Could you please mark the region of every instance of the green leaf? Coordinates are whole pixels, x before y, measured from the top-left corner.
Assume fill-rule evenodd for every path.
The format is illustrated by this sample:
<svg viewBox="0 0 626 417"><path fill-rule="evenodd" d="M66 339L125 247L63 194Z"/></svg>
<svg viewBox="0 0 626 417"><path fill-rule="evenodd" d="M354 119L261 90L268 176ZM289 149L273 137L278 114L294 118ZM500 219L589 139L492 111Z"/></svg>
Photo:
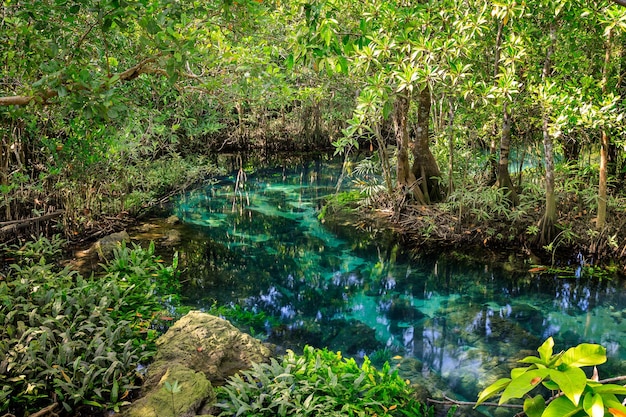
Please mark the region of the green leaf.
<svg viewBox="0 0 626 417"><path fill-rule="evenodd" d="M626 395L626 387L614 384L605 384L593 388L594 393L609 394L622 395Z"/></svg>
<svg viewBox="0 0 626 417"><path fill-rule="evenodd" d="M546 407L545 400L540 394L536 396L531 398L527 398L524 402L524 411L528 417L541 417L542 414Z"/></svg>
<svg viewBox="0 0 626 417"><path fill-rule="evenodd" d="M580 368L570 367L562 371L554 369L550 369L550 377L554 382L558 384L562 392L576 405L578 405L582 394L585 388L587 379L585 373Z"/></svg>
<svg viewBox="0 0 626 417"><path fill-rule="evenodd" d="M575 367L590 366L599 365L606 362L606 350L603 346L596 344L580 344L578 346L568 349L562 357L562 362L570 366Z"/></svg>
<svg viewBox="0 0 626 417"><path fill-rule="evenodd" d="M146 23L146 30L147 30L149 34L154 35L160 32L162 30L161 29L157 22L153 19L149 19Z"/></svg>
<svg viewBox="0 0 626 417"><path fill-rule="evenodd" d="M602 394L604 405L608 410L611 415L617 417L623 417L623 415L626 415L626 408L614 395L610 394Z"/></svg>
<svg viewBox="0 0 626 417"><path fill-rule="evenodd" d="M604 403L601 395L589 392L585 395L583 403L583 407L586 413L591 417L604 417Z"/></svg>
<svg viewBox="0 0 626 417"><path fill-rule="evenodd" d="M117 403L119 394L119 385L117 380L114 380L111 392L111 402L113 403Z"/></svg>
<svg viewBox="0 0 626 417"><path fill-rule="evenodd" d="M285 64L286 67L288 71L291 71L293 69L294 65L294 56L293 54L289 54L286 59Z"/></svg>
<svg viewBox="0 0 626 417"><path fill-rule="evenodd" d="M527 372L512 380L503 393L498 404L502 404L510 399L515 398L522 398L522 396L534 388L544 379L549 375L549 369L535 369Z"/></svg>
<svg viewBox="0 0 626 417"><path fill-rule="evenodd" d="M511 378L513 379L517 378L528 371L536 368L528 367L524 367L522 368L513 368L511 371Z"/></svg>
<svg viewBox="0 0 626 417"><path fill-rule="evenodd" d="M578 413L583 407L576 407L566 396L561 396L552 401L547 407L543 413L541 417L571 417Z"/></svg>
<svg viewBox="0 0 626 417"><path fill-rule="evenodd" d="M542 359L538 357L534 356L528 356L524 358L518 361L518 362L522 363L533 364L546 364L546 362Z"/></svg>
<svg viewBox="0 0 626 417"><path fill-rule="evenodd" d="M490 385L480 392L478 399L474 408L475 408L487 399L491 397L506 388L511 381L511 378L502 378Z"/></svg>

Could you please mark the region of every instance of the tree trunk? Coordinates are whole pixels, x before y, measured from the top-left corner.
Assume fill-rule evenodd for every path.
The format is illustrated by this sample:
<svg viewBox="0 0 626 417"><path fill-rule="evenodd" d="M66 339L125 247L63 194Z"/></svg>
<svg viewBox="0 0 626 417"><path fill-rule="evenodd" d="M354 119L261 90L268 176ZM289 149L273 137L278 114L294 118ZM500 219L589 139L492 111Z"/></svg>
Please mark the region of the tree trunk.
<svg viewBox="0 0 626 417"><path fill-rule="evenodd" d="M512 119L510 110L508 108L508 102L505 101L503 105L503 119L500 149L500 154L498 168L498 179L497 183L499 188L503 191L505 196L513 206L519 205L519 199L516 191L512 183L508 167L509 163L509 159L511 136L511 127Z"/></svg>
<svg viewBox="0 0 626 417"><path fill-rule="evenodd" d="M404 95L398 95L394 105L394 129L398 149L397 154L397 188L402 190L406 193L410 193L420 204L428 204L427 196L419 188L415 176L410 168L408 151L409 147L408 120L408 116L410 105L410 100L408 96Z"/></svg>
<svg viewBox="0 0 626 417"><path fill-rule="evenodd" d="M412 169L413 174L420 184L422 193L427 203L434 201L440 201L444 194L439 181L441 174L436 161L430 149L429 127L431 102L430 88L428 86L420 92L418 102L418 117L415 141L413 149L414 161Z"/></svg>
<svg viewBox="0 0 626 417"><path fill-rule="evenodd" d="M388 153L387 144L382 135L380 123L375 123L375 132L379 157L383 174L384 181L387 188L387 192L391 195L393 191L392 177L391 172L391 168Z"/></svg>
<svg viewBox="0 0 626 417"><path fill-rule="evenodd" d="M497 182L498 178L497 147L497 143L496 139L497 135L497 122L494 120L489 152L489 169L488 184L493 184ZM497 79L499 72L499 66L501 54L504 23L504 22L501 18L498 22L498 26L494 51L494 62L493 81L497 86Z"/></svg>
<svg viewBox="0 0 626 417"><path fill-rule="evenodd" d="M609 138L606 130L603 130L601 134L600 162L598 200L598 206L596 228L599 230L603 229L606 222L607 210L607 174L608 156Z"/></svg>
<svg viewBox="0 0 626 417"><path fill-rule="evenodd" d="M409 98L404 95L398 95L394 104L394 128L397 145L397 184L398 188L403 187L409 187L413 185L414 180L411 176L411 171L409 167L409 161L408 154L409 142L408 127L407 127L409 107Z"/></svg>
<svg viewBox="0 0 626 417"><path fill-rule="evenodd" d="M608 133L604 128L601 133L600 160L598 199L598 207L596 225L596 230L601 230L605 227L607 212L607 179L608 161L609 139ZM604 64L602 74L602 89L603 97L606 93L606 88L608 81L608 75L611 53L612 31L609 30L606 43Z"/></svg>
<svg viewBox="0 0 626 417"><path fill-rule="evenodd" d="M549 108L548 103L543 103L542 119L543 143L544 149L545 175L546 204L544 214L539 224L539 238L538 242L541 247L549 244L554 240L556 229L556 200L555 191L553 139L549 131ZM551 57L553 54L556 41L556 35L555 24L550 25L550 43L547 50L542 75L542 81L545 87L551 70Z"/></svg>
<svg viewBox="0 0 626 417"><path fill-rule="evenodd" d="M449 150L448 167L448 193L452 193L454 190L454 126L455 110L452 98L450 98L449 103L448 126L448 146Z"/></svg>

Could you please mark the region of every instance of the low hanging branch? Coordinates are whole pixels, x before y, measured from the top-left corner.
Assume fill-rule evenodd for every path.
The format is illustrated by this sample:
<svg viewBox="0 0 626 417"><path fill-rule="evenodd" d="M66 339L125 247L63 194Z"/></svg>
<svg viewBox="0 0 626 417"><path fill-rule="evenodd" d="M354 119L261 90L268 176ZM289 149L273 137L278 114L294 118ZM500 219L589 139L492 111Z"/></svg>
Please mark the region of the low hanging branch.
<svg viewBox="0 0 626 417"><path fill-rule="evenodd" d="M17 231L18 230L40 222L50 220L59 217L64 214L64 210L57 210L57 211L38 217L12 221L0 223L0 237L8 233Z"/></svg>
<svg viewBox="0 0 626 417"><path fill-rule="evenodd" d="M154 68L149 65L158 60L158 56L154 57L146 58L134 66L118 74L113 75L109 80L116 78L114 82L121 81L129 81L134 79L143 74L154 74L163 75L166 73L161 69ZM13 105L18 106L23 106L27 105L33 101L40 101L44 103L50 99L58 96L58 92L55 90L48 90L32 95L21 95L0 97L0 106L9 106Z"/></svg>
<svg viewBox="0 0 626 417"><path fill-rule="evenodd" d="M626 0L611 0L615 3L624 7L626 7Z"/></svg>

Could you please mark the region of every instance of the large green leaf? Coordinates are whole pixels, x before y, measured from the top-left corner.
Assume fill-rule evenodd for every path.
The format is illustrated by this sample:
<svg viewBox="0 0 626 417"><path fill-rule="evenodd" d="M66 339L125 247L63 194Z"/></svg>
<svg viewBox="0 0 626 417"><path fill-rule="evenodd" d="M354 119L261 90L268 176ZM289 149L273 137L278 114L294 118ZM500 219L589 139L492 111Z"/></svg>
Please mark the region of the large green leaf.
<svg viewBox="0 0 626 417"><path fill-rule="evenodd" d="M599 393L603 394L608 393L618 395L626 395L626 387L614 384L605 384L593 388L594 393Z"/></svg>
<svg viewBox="0 0 626 417"><path fill-rule="evenodd" d="M524 402L524 411L528 417L541 417L543 412L546 408L545 399L540 395L531 398L527 398Z"/></svg>
<svg viewBox="0 0 626 417"><path fill-rule="evenodd" d="M591 417L604 417L604 403L601 395L589 392L585 395L583 403L583 407L586 413Z"/></svg>
<svg viewBox="0 0 626 417"><path fill-rule="evenodd" d="M581 410L582 410L582 406L576 407L566 396L562 396L557 398L549 404L542 415L542 417L572 417Z"/></svg>
<svg viewBox="0 0 626 417"><path fill-rule="evenodd" d="M550 377L554 382L558 384L562 392L576 405L578 405L582 394L585 388L587 380L585 373L580 368L572 367L568 367L563 370L550 369Z"/></svg>
<svg viewBox="0 0 626 417"><path fill-rule="evenodd" d="M553 353L554 341L552 337L550 337L538 348L538 352L544 364L547 364L552 356Z"/></svg>
<svg viewBox="0 0 626 417"><path fill-rule="evenodd" d="M606 350L603 346L596 344L580 344L578 346L568 349L562 357L562 362L573 367L592 366L601 364L606 362Z"/></svg>
<svg viewBox="0 0 626 417"><path fill-rule="evenodd" d="M482 403L487 399L491 397L504 389L511 382L511 378L502 378L487 387L479 394L478 399L476 403L476 407Z"/></svg>
<svg viewBox="0 0 626 417"><path fill-rule="evenodd" d="M502 395L499 403L502 404L513 398L521 398L528 392L534 388L544 379L548 376L550 370L546 369L535 369L527 372L512 380L510 384L507 386Z"/></svg>

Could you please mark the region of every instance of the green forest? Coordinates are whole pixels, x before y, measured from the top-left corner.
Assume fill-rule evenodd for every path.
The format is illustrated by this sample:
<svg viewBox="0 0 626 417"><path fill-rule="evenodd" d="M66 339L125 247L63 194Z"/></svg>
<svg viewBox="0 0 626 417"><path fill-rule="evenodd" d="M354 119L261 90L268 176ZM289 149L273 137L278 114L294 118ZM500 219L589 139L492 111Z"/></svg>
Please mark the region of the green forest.
<svg viewBox="0 0 626 417"><path fill-rule="evenodd" d="M429 252L467 247L525 254L538 264L555 266L555 259L569 259L577 252L610 273L626 273L626 2L563 0L294 0L2 0L0 15L0 244L0 322L4 322L0 347L0 415L79 415L121 409L136 383L132 369L154 356L157 334L148 318L162 315L162 300L176 290L176 264L163 263L152 248L118 247L114 261L103 268L106 279L86 278L62 265L64 241L79 245L121 230L171 198L219 173L212 156L225 153L279 158L315 152L342 158L344 171L358 191L330 198L335 211L347 205L386 223L412 248ZM539 348L540 357L525 358L528 367L486 388L478 402L504 390L503 400L524 397L538 382L565 395L547 399L535 397L523 406L528 416L626 416L624 386L588 381L579 367L600 365L607 359L599 345L581 345L553 355L550 339ZM413 399L401 377L310 349L303 357L284 359L287 374L298 360L327 361L337 372L367 380L390 401L383 407L370 402L339 415L428 415L434 411ZM69 330L93 338L66 353L61 342L71 339ZM272 369L255 369L241 385ZM179 386L168 385L173 399ZM242 171L251 162L239 158Z"/></svg>
<svg viewBox="0 0 626 417"><path fill-rule="evenodd" d="M329 150L345 155L347 162L357 152L369 152L370 158L360 166L362 190L372 204L392 210L403 227L420 241L456 242L471 239L484 244L577 247L599 259L619 258L625 248L623 221L624 145L622 127L625 53L623 49L626 10L613 2L398 2L256 2L110 1L3 2L1 24L2 46L0 200L4 239L21 225L17 221L56 214L66 235L84 234L111 218L135 214L165 195L196 180L212 170L205 157L212 152L255 150L260 152Z"/></svg>

